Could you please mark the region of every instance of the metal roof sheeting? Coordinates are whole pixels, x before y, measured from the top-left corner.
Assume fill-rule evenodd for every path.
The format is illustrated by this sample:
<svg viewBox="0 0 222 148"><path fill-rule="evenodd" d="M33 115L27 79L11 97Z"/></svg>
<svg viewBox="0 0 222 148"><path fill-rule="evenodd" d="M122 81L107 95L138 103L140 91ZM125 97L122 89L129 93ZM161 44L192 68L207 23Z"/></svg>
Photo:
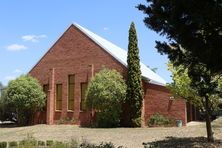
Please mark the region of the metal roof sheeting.
<svg viewBox="0 0 222 148"><path fill-rule="evenodd" d="M78 23L73 23L74 27L75 26L85 34L96 43L117 60L125 66L127 67L127 51L117 46L101 37L83 27L77 24ZM140 64L141 69L142 77L148 80L149 82L150 83L164 86L166 85L166 81L154 72L144 64L141 61Z"/></svg>

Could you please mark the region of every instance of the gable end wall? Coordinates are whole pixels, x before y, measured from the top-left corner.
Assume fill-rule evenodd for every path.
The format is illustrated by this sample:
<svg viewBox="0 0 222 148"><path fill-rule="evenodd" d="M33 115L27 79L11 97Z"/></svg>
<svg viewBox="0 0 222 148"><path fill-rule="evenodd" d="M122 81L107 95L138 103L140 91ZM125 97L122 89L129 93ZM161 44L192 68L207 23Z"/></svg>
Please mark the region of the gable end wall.
<svg viewBox="0 0 222 148"><path fill-rule="evenodd" d="M91 119L89 112L84 112L80 111L81 91L81 83L85 82L89 82L92 76L103 68L103 66L110 69L115 69L119 72L126 78L127 70L125 66L123 65L108 53L72 24L67 30L42 58L32 69L29 74L38 79L41 85L49 84L51 77L51 69L54 69L54 86L50 86L55 90L55 84L63 84L62 103L62 111L55 111L53 115L54 124L56 120L63 119L67 117L76 119L78 124L84 125L89 123ZM164 114L168 114L177 118L181 118L185 123L184 102L174 103L171 106L171 111L166 110L166 106L168 105L169 97L170 95L166 88L161 86L149 84L144 82L145 85L144 90L145 94L144 107L144 118L146 122L150 116L155 112L159 112ZM75 102L74 111L67 111L67 99L68 77L71 74L75 74ZM46 115L39 114L35 119L35 123L45 123L44 119ZM55 91L53 91L53 95L55 99ZM93 64L93 69L89 66ZM50 103L54 105L54 101Z"/></svg>

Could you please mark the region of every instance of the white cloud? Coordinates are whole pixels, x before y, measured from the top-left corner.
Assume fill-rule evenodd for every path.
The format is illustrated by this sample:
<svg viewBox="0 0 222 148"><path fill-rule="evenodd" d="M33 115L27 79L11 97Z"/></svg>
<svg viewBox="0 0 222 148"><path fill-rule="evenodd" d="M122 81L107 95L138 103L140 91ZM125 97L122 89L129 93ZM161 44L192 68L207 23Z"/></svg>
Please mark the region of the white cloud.
<svg viewBox="0 0 222 148"><path fill-rule="evenodd" d="M44 35L26 35L22 36L22 40L25 41L38 42L39 42L39 39L46 38L47 36L43 34Z"/></svg>
<svg viewBox="0 0 222 148"><path fill-rule="evenodd" d="M108 27L104 27L103 30L106 31L110 29Z"/></svg>
<svg viewBox="0 0 222 148"><path fill-rule="evenodd" d="M22 73L22 70L18 69L16 69L12 72L15 73Z"/></svg>
<svg viewBox="0 0 222 148"><path fill-rule="evenodd" d="M8 45L6 48L7 50L12 51L19 51L27 49L27 47L23 45L17 44L10 44L12 45Z"/></svg>
<svg viewBox="0 0 222 148"><path fill-rule="evenodd" d="M5 79L6 80L8 81L16 79L16 77L14 76L6 76Z"/></svg>

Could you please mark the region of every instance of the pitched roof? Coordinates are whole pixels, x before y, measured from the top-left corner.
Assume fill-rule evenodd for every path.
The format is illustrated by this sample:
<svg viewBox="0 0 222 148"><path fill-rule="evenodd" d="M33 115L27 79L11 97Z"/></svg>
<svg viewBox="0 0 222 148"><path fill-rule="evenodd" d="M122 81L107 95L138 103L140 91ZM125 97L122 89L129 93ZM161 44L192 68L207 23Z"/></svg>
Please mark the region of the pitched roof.
<svg viewBox="0 0 222 148"><path fill-rule="evenodd" d="M73 23L74 27L75 26L86 35L101 47L105 50L117 60L125 66L127 67L127 53L126 51L103 38L90 31L85 28L81 26L76 23ZM140 64L142 76L144 79L149 80L150 83L164 86L166 83L166 81L150 69L144 64L141 61Z"/></svg>

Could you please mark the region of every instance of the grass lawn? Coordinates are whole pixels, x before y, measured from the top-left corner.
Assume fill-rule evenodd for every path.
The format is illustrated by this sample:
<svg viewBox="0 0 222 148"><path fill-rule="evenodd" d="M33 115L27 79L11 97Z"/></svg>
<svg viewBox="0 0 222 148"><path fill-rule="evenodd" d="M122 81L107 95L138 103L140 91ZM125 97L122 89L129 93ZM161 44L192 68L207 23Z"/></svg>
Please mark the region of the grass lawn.
<svg viewBox="0 0 222 148"><path fill-rule="evenodd" d="M108 129L88 128L81 128L77 126L71 125L40 125L21 127L13 127L9 128L5 127L0 127L0 141L9 141L22 140L27 137L27 133L33 135L36 139L41 140L49 140L68 141L72 139L75 139L80 141L85 140L92 143L109 142L113 142L117 147L121 145L130 148L138 148L143 147L143 143L150 143L163 145L163 147L198 147L222 147L222 142L219 140L222 140L222 118L213 122L214 138L218 139L215 144L206 143L206 134L205 123L201 124L184 127L179 128L175 127L161 128L112 128Z"/></svg>

